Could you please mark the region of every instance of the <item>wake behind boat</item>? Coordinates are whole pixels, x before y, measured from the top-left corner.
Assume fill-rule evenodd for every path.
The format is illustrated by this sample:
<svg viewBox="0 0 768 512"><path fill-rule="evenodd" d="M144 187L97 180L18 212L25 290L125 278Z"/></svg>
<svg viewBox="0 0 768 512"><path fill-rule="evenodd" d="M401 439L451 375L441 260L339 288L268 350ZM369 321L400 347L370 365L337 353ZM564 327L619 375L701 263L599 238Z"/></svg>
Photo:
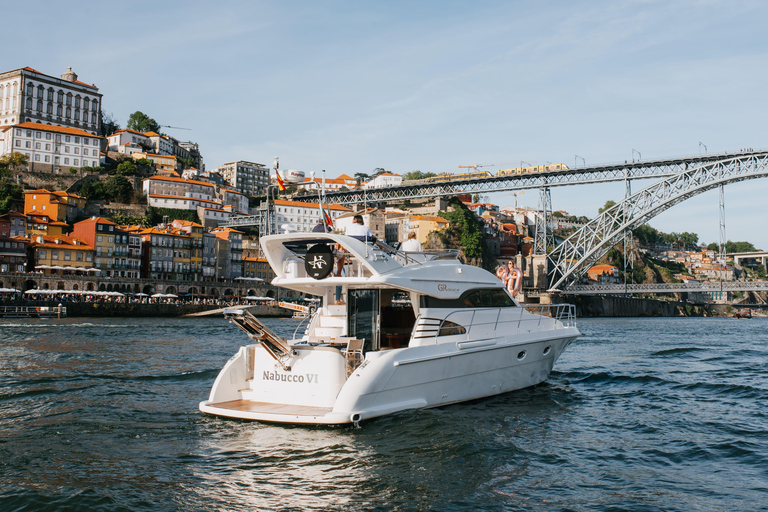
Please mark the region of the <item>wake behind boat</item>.
<svg viewBox="0 0 768 512"><path fill-rule="evenodd" d="M219 373L207 400L199 404L201 412L226 417L284 423L336 424L352 423L408 409L433 407L495 395L539 384L547 379L557 358L578 335L573 305L536 306L540 311L533 313L518 304L494 275L477 267L461 264L456 258L458 251L406 253L373 246L348 236L322 233L298 233L261 237L262 248L276 274L274 285L322 298L322 304L312 316L302 338L289 340L278 336L245 310L231 309L224 315L246 332L255 343L240 348ZM342 300L336 301L337 287Z"/></svg>

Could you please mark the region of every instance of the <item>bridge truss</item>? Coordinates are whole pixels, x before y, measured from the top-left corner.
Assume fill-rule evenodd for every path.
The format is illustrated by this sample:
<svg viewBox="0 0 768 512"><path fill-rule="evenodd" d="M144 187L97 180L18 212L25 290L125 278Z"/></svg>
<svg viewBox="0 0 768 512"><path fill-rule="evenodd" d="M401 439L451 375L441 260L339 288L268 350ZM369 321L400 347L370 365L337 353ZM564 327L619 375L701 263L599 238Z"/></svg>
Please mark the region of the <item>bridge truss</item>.
<svg viewBox="0 0 768 512"><path fill-rule="evenodd" d="M576 168L564 170L470 179L454 181L442 181L426 183L415 183L394 187L336 192L326 192L324 199L327 203L344 205L361 204L372 204L452 196L460 194L479 194L563 186L581 185L639 179L660 178L673 176L694 168L733 157L733 153L716 155L687 157ZM318 195L293 196L292 200L302 202L318 202ZM746 152L737 154L743 156L762 154L762 152Z"/></svg>
<svg viewBox="0 0 768 512"><path fill-rule="evenodd" d="M631 284L572 285L562 291L562 294L577 295L653 293L670 293L701 292L706 293L744 291L768 291L768 281L725 281L720 282L678 283L655 283Z"/></svg>
<svg viewBox="0 0 768 512"><path fill-rule="evenodd" d="M548 256L549 289L553 291L568 287L580 279L608 250L621 241L627 230L635 229L663 211L689 198L724 184L759 178L768 177L768 152L754 152L723 157L719 160L709 162L697 167L687 169L658 182L628 197L597 216L555 248Z"/></svg>

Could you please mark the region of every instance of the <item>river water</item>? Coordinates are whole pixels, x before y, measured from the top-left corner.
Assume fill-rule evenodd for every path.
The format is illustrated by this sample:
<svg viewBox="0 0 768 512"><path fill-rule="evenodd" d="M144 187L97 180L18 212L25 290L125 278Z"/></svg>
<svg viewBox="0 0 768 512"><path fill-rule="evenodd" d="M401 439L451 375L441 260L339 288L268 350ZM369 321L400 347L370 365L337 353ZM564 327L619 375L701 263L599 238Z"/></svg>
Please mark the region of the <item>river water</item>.
<svg viewBox="0 0 768 512"><path fill-rule="evenodd" d="M209 417L198 412L197 403L205 398L220 368L247 338L222 319L161 319L72 318L60 320L0 320L0 511L124 510L129 511L204 510L237 511L271 510L602 511L727 511L768 510L768 319L736 320L728 318L661 318L583 319L578 322L583 334L562 356L548 382L537 387L466 404L397 414L363 423L360 428L279 426ZM297 324L293 319L266 319L279 334L291 335Z"/></svg>

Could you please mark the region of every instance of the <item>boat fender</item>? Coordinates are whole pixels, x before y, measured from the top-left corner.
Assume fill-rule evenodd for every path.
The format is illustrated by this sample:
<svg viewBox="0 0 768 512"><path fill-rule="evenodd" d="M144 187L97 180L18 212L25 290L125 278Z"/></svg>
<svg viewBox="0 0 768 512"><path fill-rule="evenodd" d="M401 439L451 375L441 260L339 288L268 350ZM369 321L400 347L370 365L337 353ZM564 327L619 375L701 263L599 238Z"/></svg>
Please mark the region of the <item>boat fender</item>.
<svg viewBox="0 0 768 512"><path fill-rule="evenodd" d="M309 276L317 280L326 278L332 271L334 263L332 248L325 244L320 243L312 246L307 252L305 258L305 270Z"/></svg>

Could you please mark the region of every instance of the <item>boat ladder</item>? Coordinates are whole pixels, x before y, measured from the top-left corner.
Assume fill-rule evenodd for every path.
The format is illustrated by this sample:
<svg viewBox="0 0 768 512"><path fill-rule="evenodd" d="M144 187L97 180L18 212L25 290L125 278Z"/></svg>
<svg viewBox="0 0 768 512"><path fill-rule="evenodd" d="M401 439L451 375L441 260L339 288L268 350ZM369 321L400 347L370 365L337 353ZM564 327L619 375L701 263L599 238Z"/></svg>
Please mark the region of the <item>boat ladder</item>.
<svg viewBox="0 0 768 512"><path fill-rule="evenodd" d="M264 348L286 371L290 371L290 365L288 364L295 353L290 347L285 339L278 336L259 320L248 311L241 309L229 309L224 312L224 317L239 327L252 339L261 344Z"/></svg>

